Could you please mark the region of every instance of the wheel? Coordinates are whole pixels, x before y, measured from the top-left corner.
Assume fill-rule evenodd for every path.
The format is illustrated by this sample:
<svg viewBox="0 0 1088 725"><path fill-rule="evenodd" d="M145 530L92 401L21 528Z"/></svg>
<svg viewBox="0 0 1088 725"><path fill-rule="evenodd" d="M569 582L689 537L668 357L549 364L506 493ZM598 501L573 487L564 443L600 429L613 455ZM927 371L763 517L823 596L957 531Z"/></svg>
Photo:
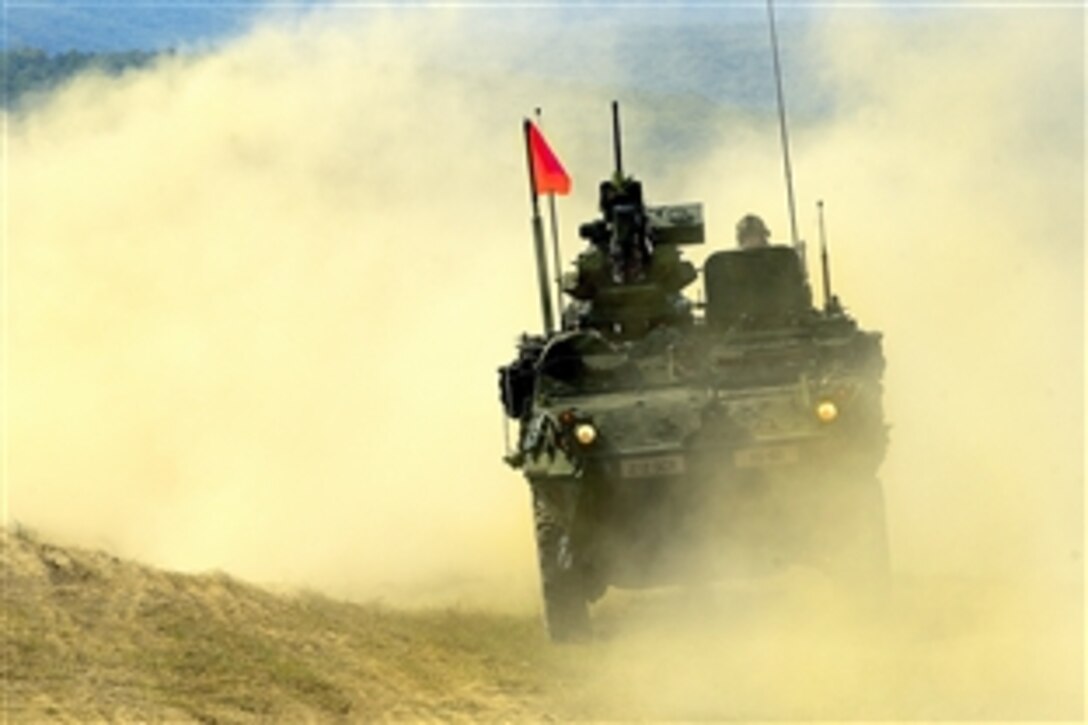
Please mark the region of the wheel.
<svg viewBox="0 0 1088 725"><path fill-rule="evenodd" d="M589 639L591 632L588 609L589 594L585 575L571 536L577 499L577 490L572 483L549 483L534 484L532 488L535 532L541 578L545 622L550 638L556 642L569 642Z"/></svg>

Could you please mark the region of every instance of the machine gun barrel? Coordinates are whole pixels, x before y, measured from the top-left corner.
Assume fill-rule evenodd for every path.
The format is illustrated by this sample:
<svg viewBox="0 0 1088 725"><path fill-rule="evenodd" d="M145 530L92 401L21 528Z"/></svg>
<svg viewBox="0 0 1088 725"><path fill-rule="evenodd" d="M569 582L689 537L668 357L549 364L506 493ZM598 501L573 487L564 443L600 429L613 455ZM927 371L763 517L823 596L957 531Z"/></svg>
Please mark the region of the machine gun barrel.
<svg viewBox="0 0 1088 725"><path fill-rule="evenodd" d="M623 176L622 150L619 111L619 106L618 102L614 100L612 104L613 136L614 153L615 159L617 181L622 181Z"/></svg>

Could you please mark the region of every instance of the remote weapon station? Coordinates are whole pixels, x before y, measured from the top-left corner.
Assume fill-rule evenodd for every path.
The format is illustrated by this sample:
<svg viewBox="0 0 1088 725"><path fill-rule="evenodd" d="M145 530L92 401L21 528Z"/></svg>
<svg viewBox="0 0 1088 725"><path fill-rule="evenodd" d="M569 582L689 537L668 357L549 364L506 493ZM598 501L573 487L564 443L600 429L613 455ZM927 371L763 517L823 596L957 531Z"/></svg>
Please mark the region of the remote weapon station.
<svg viewBox="0 0 1088 725"><path fill-rule="evenodd" d="M881 587L888 567L883 497L877 474L888 441L882 406L883 358L880 333L863 331L832 293L821 204L820 221L823 305L814 306L806 271L803 243L773 244L759 217L743 217L737 229L739 247L709 253L700 271L682 257L684 246L705 243L701 204L651 206L645 202L642 185L623 169L618 107L613 103L615 174L599 186L599 217L578 229L587 246L560 285L567 299L557 331L553 324L539 215L534 216L545 334L522 334L515 360L500 369L501 400L507 417L517 423L516 443L508 444L506 462L522 472L530 485L546 625L553 641L576 640L591 634L588 606L610 587L635 588L695 582L765 572L794 563L817 567L853 589ZM704 303L685 296L701 272Z"/></svg>

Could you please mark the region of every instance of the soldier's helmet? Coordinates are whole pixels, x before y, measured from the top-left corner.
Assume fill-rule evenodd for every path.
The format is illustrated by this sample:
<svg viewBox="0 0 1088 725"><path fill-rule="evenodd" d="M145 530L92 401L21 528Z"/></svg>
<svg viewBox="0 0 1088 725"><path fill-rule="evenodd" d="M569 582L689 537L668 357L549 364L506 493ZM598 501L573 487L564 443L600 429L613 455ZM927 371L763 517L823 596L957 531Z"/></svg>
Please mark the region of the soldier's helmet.
<svg viewBox="0 0 1088 725"><path fill-rule="evenodd" d="M770 231L764 222L759 216L752 214L747 214L739 220L736 227L736 238L739 246L743 249L765 246L769 244Z"/></svg>

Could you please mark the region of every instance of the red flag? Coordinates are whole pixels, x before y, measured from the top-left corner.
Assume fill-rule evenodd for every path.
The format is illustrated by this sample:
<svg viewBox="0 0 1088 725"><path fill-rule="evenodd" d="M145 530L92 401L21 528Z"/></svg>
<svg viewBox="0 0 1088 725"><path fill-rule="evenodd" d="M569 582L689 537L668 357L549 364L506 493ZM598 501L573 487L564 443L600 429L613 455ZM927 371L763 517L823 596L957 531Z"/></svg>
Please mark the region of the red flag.
<svg viewBox="0 0 1088 725"><path fill-rule="evenodd" d="M571 180L564 168L535 125L529 122L529 142L535 191L537 195L552 193L565 195L570 192Z"/></svg>

